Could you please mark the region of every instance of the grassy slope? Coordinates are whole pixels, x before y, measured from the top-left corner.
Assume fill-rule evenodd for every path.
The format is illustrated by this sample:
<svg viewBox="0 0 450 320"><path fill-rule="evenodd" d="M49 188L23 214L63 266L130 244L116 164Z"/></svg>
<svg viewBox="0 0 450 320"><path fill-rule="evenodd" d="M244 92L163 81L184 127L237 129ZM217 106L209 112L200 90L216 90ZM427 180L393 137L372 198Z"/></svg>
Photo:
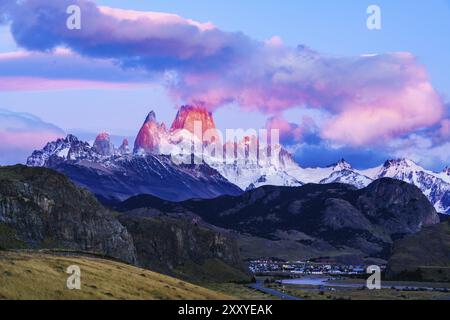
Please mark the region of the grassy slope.
<svg viewBox="0 0 450 320"><path fill-rule="evenodd" d="M360 289L356 288L352 289L339 289L336 291L322 291L318 290L312 291L309 289L303 288L300 286L284 286L277 284L271 284L269 287L306 300L438 300L442 299L446 300L450 297L450 293L422 291L409 291L390 289L376 290Z"/></svg>
<svg viewBox="0 0 450 320"><path fill-rule="evenodd" d="M187 280L192 282L201 284L206 283L247 283L251 280L250 276L246 274L238 268L234 268L217 259L208 259L202 264L197 264L190 261L182 266L178 267L173 271L175 277Z"/></svg>
<svg viewBox="0 0 450 320"><path fill-rule="evenodd" d="M395 243L393 254L389 262L389 273L392 278L417 278L424 281L450 281L450 222L445 222L438 225L426 227L421 232L405 238Z"/></svg>
<svg viewBox="0 0 450 320"><path fill-rule="evenodd" d="M66 256L40 253L22 252L10 252L0 251L0 299L133 299L191 299L198 300L231 299L231 296L195 285L170 277L128 265L113 261L81 256ZM69 275L64 272L69 265L78 265L81 269L81 290L67 290L66 281Z"/></svg>

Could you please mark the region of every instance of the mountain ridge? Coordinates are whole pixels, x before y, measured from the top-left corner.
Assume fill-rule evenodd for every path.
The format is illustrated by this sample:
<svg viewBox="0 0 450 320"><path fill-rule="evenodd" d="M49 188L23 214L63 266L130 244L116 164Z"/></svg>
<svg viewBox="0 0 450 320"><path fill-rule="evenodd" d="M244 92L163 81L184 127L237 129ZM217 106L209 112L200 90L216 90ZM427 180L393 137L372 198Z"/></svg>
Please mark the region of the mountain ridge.
<svg viewBox="0 0 450 320"><path fill-rule="evenodd" d="M360 190L352 186L343 184L309 184L298 187L263 186L238 196L225 196L208 200L189 200L177 203L159 200L152 197L143 195L130 198L116 208L121 211L127 211L139 208L158 208L161 212L197 215L206 222L221 228L233 230L240 233L241 248L258 239L266 241L265 249L258 248L258 252L265 252L264 256L275 257L294 245L303 248L306 255L316 251L316 257L333 254L341 256L351 254L359 257L359 261L367 256L384 259L388 258L393 241L406 235L420 231L423 225L433 225L439 223L439 217L434 208L417 187L395 179L383 178L372 183L366 188ZM277 252L270 251L270 247L278 247ZM244 234L255 239L246 241ZM281 249L276 243L286 243ZM311 258L311 256L300 257L296 258Z"/></svg>
<svg viewBox="0 0 450 320"><path fill-rule="evenodd" d="M139 162L140 171L139 176L153 176L146 184L153 184L154 189L160 189L165 184L174 188L175 192L170 192L169 188L161 192L145 186L145 180L138 183L140 193L149 193L170 200L182 200L199 197L211 198L223 194L234 194L266 185L287 186L299 186L309 183L346 183L361 189L380 178L388 177L407 182L418 186L440 213L450 214L450 169L446 168L440 174L425 169L407 159L391 159L378 167L362 170L355 169L343 159L333 165L322 168L302 168L281 145L273 145L261 150L260 145L256 138L258 151L256 155L248 154L255 137L244 137L242 141L224 142L223 147L231 147L234 151L232 160L218 156L204 155L204 147L210 143L200 142L200 152L193 147L199 140L194 131L193 125L194 121L206 122L201 131L216 129L212 114L201 106L183 106L179 111L169 131L163 123L157 122L155 111L150 111L135 139L134 152L130 152L127 140L118 149L111 143L107 132L98 135L92 147L86 142L81 141L72 135L47 144L42 150L35 151L27 160L27 165L53 168L69 175L72 179L105 198L116 197L118 193L120 200L139 193L130 190L121 196L119 191L112 194L98 193L94 177L105 178L105 172L115 167L121 167L118 176L115 171L110 181L103 183L111 189L110 183L117 183L118 186L128 184L124 181L128 168L122 164L129 162ZM167 162L165 158L172 157L173 146L180 145L191 156L186 159L197 159L197 165L192 165L183 183L171 183L172 176L162 177L160 172L151 166L153 162L159 169L161 163L184 175L186 166ZM219 185L211 193L203 188L194 182L197 169L203 170L203 182L208 183L208 172L216 171L217 175L213 175L212 184ZM189 183L195 183L194 191L190 193L185 190L177 197L179 190L175 187L184 186L189 189ZM267 161L261 155L262 150L273 157ZM243 147L244 153L238 156L238 149ZM91 176L93 180L88 182L86 176Z"/></svg>

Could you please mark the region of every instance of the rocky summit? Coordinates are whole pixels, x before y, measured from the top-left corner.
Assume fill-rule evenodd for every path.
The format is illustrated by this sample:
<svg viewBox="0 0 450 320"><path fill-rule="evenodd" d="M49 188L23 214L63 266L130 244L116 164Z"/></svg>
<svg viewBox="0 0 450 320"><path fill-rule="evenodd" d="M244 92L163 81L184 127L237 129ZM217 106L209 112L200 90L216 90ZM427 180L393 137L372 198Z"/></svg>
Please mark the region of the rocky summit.
<svg viewBox="0 0 450 320"><path fill-rule="evenodd" d="M156 119L156 115L154 111L151 111L146 118L144 122L135 139L134 152L139 153L159 154L161 145L167 138L167 131L165 125L162 123L158 123Z"/></svg>
<svg viewBox="0 0 450 320"><path fill-rule="evenodd" d="M216 130L216 126L211 112L202 106L191 106L187 105L181 107L178 112L174 121L171 127L172 132L179 130L186 130L194 134L195 134L195 123L197 122L201 125L200 130L202 134L209 130Z"/></svg>

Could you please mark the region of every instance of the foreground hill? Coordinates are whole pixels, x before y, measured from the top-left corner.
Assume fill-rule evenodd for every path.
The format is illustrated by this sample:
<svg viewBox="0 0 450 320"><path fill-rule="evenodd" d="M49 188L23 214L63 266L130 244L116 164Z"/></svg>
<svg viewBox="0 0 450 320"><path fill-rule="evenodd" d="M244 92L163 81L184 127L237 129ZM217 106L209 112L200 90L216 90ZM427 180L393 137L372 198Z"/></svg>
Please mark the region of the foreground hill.
<svg viewBox="0 0 450 320"><path fill-rule="evenodd" d="M442 281L450 281L450 222L447 221L437 225L427 227L417 234L409 236L396 242L394 246L393 254L389 261L387 273L389 277L394 278L409 280Z"/></svg>
<svg viewBox="0 0 450 320"><path fill-rule="evenodd" d="M79 299L99 300L106 299L147 299L161 300L165 299L176 300L198 300L231 299L232 297L164 275L114 261L95 258L86 256L64 255L24 252L10 252L0 251L0 299L48 299L52 300ZM68 276L65 269L72 265L78 265L81 270L81 290L67 290L66 283Z"/></svg>
<svg viewBox="0 0 450 320"><path fill-rule="evenodd" d="M119 209L123 211L143 207L155 207L165 212L190 212L199 216L210 224L223 228L238 231L242 236L240 240L243 251L251 252L247 248L259 242L258 248L252 248L261 256L281 257L287 249L299 258L326 255L335 255L352 254L361 257L373 257L385 259L389 257L391 246L394 240L420 231L422 226L439 223L439 218L434 208L418 188L412 185L396 180L386 178L375 181L366 188L359 190L351 186L342 184L317 185L311 184L299 187L276 187L268 186L249 191L238 197L226 196L210 200L192 200L180 203L173 203L157 200L149 196L134 197L122 203Z"/></svg>

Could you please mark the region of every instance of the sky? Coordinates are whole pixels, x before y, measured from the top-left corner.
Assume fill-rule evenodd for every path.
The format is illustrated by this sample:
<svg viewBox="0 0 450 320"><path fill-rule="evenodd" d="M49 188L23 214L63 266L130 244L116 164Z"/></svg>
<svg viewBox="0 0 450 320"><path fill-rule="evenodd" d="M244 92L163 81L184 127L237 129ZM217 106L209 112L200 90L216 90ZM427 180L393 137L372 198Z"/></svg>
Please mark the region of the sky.
<svg viewBox="0 0 450 320"><path fill-rule="evenodd" d="M450 163L450 118L449 114L450 88L450 0L414 1L369 1L361 0L275 1L137 0L97 0L96 5L137 11L166 13L136 18L136 13L106 9L99 12L93 3L82 0L62 0L56 5L40 0L29 0L19 7L9 0L0 0L0 12L7 13L0 30L0 111L0 136L2 141L0 163L7 164L21 161L30 149L41 147L49 137L71 132L88 137L105 130L116 136L134 137L149 110L155 110L159 119L170 125L181 103L202 103L213 111L219 129L272 127L281 129L283 141L302 166L323 166L344 158L360 169L375 166L388 158L407 157L430 169L439 170ZM67 13L60 11L71 4L79 4L82 9L82 28L79 33L64 28ZM382 30L369 30L366 25L368 6L373 4L381 8ZM24 118L23 113L29 113L43 120L38 125L36 119ZM24 144L20 141L31 134L33 143ZM54 10L62 14L45 15Z"/></svg>

